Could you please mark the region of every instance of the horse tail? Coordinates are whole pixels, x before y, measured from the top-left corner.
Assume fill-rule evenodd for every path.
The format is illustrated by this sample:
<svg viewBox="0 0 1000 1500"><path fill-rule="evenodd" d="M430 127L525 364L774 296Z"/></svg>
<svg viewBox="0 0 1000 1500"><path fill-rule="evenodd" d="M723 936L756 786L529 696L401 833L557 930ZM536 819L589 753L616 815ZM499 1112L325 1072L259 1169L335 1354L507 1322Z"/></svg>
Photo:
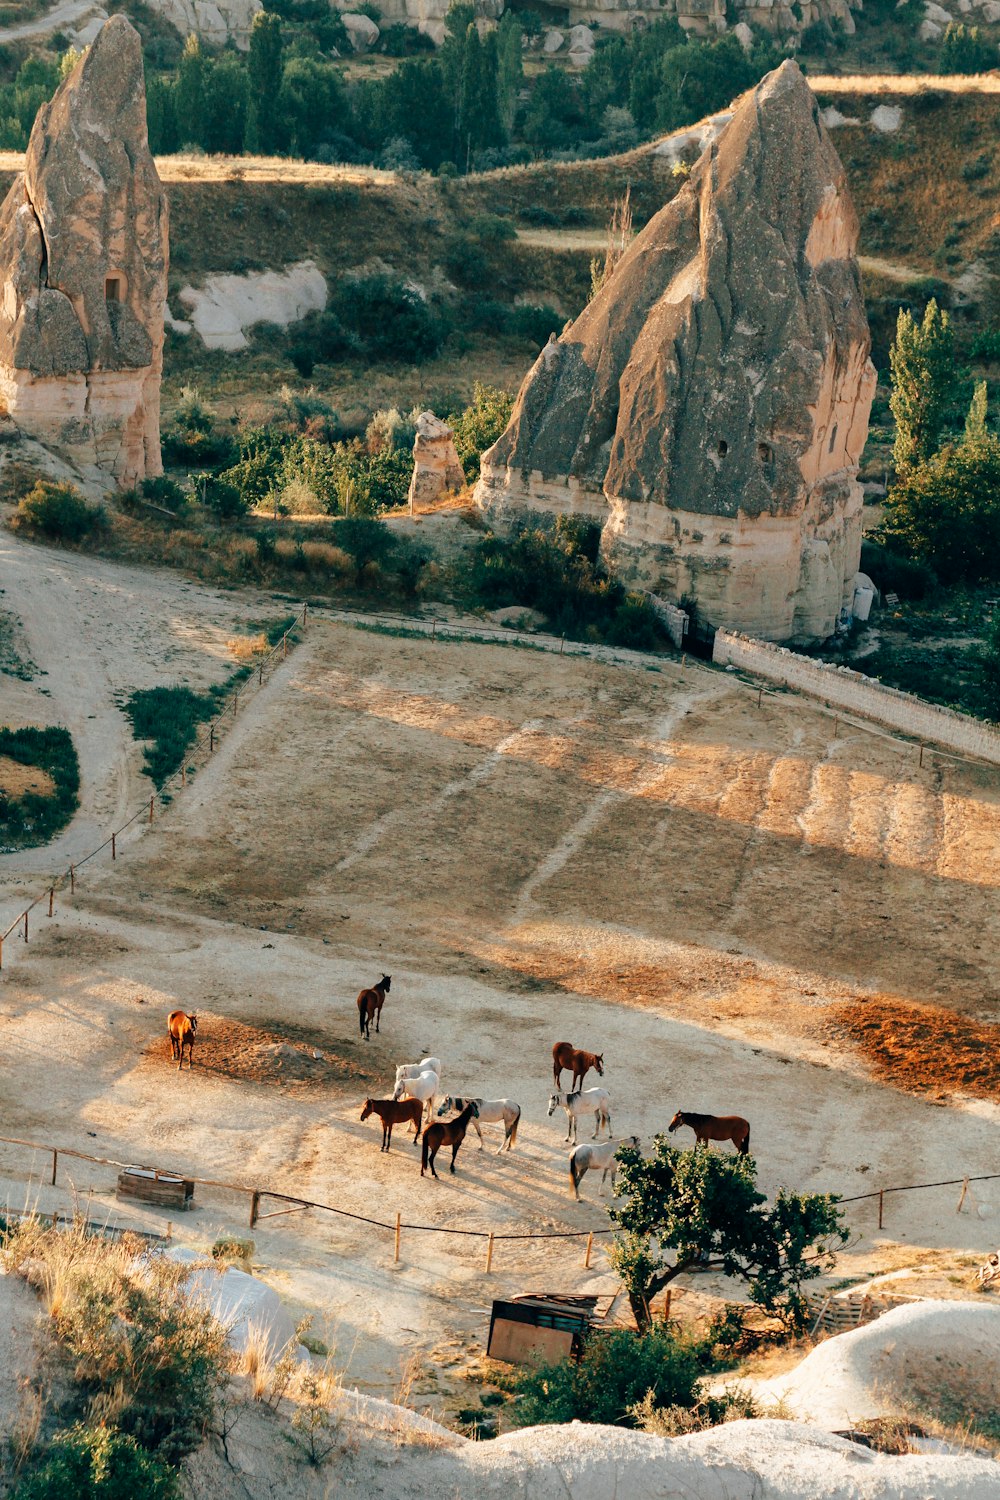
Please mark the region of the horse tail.
<svg viewBox="0 0 1000 1500"><path fill-rule="evenodd" d="M738 1149L739 1149L740 1154L749 1154L749 1142L750 1136L749 1125L743 1137Z"/></svg>
<svg viewBox="0 0 1000 1500"><path fill-rule="evenodd" d="M508 1135L508 1141L511 1148L516 1142L517 1132L521 1114L520 1106L518 1106L513 1122Z"/></svg>
<svg viewBox="0 0 1000 1500"><path fill-rule="evenodd" d="M365 1007L359 998L358 1006L359 1016L359 1030L362 1037L364 1034Z"/></svg>
<svg viewBox="0 0 1000 1500"><path fill-rule="evenodd" d="M571 1183L575 1197L579 1197L578 1189L580 1180L582 1179L582 1173L578 1174L575 1151L570 1154L569 1161L569 1168Z"/></svg>
<svg viewBox="0 0 1000 1500"><path fill-rule="evenodd" d="M429 1153L428 1140L428 1133L425 1129L423 1137L421 1165L421 1169L422 1175L428 1165L428 1157Z"/></svg>

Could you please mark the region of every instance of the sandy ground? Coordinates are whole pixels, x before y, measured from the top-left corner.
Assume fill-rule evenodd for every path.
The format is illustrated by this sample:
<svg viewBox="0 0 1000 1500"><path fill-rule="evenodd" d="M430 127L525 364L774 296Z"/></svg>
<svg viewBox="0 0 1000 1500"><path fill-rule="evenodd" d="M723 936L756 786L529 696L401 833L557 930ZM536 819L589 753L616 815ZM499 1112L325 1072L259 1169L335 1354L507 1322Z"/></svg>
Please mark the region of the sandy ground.
<svg viewBox="0 0 1000 1500"><path fill-rule="evenodd" d="M997 1170L1000 1110L990 1099L920 1096L877 1081L835 1016L846 1002L933 1002L985 1024L997 1020L1000 778L985 769L915 758L789 694L757 702L732 676L672 661L633 667L491 646L406 639L320 621L253 702L210 765L114 868L100 864L3 967L0 1018L8 1064L3 1133L302 1195L383 1221L501 1233L584 1230L607 1224L591 1179L578 1206L568 1194L561 1118L547 1119L551 1043L562 1038L604 1052L616 1134L662 1130L677 1107L746 1114L763 1183L845 1193ZM602 1252L585 1272L582 1240L498 1241L487 1278L484 1239L404 1231L398 1266L390 1234L312 1212L262 1220L255 1232L259 1268L337 1349L350 1383L391 1394L410 1360L411 1398L433 1410L483 1348L491 1297L523 1290L615 1290ZM171 642L170 670L216 671L225 634L210 594L181 580L33 550L40 576L92 597L94 639L108 640L99 612L121 606L117 667L95 666L86 691L104 715L112 681L142 681ZM358 1120L365 1093L388 1091L395 1062L439 1054L448 1091L513 1096L524 1108L516 1152L502 1158L467 1141L455 1178L420 1179L416 1151L398 1136L385 1157L374 1124ZM842 1272L922 1266L923 1285L969 1296L974 1262L997 1244L1000 1182L973 1189L958 1216L954 1189L890 1198L882 1234L871 1202L849 1209L855 1239ZM115 1213L112 1171L69 1160L50 1189L44 1159L4 1145L0 1169L9 1198L65 1206L72 1187L98 1213ZM246 1224L247 1199L204 1188L173 1233L199 1247ZM171 1068L162 1023L178 1003L201 1016L194 1071ZM354 995L384 971L394 975L380 1036L359 1039ZM0 872L4 905L23 873L9 858ZM165 1228L166 1213L128 1208L129 1221ZM30 640L34 660L49 667L52 649L40 631ZM102 817L92 797L80 820Z"/></svg>

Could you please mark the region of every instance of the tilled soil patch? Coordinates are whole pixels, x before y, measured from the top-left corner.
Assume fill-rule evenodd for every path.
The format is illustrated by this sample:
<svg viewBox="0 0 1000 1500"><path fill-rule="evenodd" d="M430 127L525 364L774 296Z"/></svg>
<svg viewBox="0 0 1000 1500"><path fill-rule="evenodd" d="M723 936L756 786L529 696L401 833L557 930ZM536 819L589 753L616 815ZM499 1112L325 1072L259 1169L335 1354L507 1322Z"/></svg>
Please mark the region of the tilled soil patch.
<svg viewBox="0 0 1000 1500"><path fill-rule="evenodd" d="M989 1099L1000 1099L1000 1026L976 1021L937 1007L904 1003L876 996L836 1007L834 1027L860 1050L877 1077L898 1087L920 1092L954 1092Z"/></svg>
<svg viewBox="0 0 1000 1500"><path fill-rule="evenodd" d="M277 1019L254 1025L219 1016L201 1014L194 1049L194 1069L243 1082L281 1085L296 1093L321 1090L348 1082L370 1082L376 1075L351 1055L353 1044L338 1038L335 1043L322 1032ZM147 1046L143 1056L159 1065L172 1062L170 1042L165 1034Z"/></svg>

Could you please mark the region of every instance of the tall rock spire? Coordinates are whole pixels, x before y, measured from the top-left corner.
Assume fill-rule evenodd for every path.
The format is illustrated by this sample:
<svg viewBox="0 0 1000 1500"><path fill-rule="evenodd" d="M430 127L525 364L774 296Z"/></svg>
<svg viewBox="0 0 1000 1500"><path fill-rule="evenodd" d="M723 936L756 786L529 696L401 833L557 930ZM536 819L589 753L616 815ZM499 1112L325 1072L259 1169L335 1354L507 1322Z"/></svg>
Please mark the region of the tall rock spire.
<svg viewBox="0 0 1000 1500"><path fill-rule="evenodd" d="M477 501L498 524L529 510L588 513L602 524L604 555L620 577L672 600L693 599L704 621L778 640L811 640L831 635L860 558L861 504L857 475L875 382L855 251L858 227L844 172L820 117L816 101L795 62L786 61L740 100L727 127L698 161L682 191L649 222L576 322L543 350L520 390L510 425L483 459Z"/></svg>
<svg viewBox="0 0 1000 1500"><path fill-rule="evenodd" d="M79 463L96 465L123 486L160 473L159 400L168 255L168 213L166 199L148 146L142 56L139 35L122 15L107 21L87 53L36 117L23 170L0 207L0 395L20 430L64 451Z"/></svg>

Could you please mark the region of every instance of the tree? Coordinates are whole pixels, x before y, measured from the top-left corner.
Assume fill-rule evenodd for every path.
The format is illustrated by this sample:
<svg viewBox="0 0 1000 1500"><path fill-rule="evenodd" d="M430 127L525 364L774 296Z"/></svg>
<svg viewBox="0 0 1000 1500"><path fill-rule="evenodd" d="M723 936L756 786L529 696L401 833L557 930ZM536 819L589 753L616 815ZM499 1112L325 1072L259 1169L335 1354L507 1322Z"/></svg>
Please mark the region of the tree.
<svg viewBox="0 0 1000 1500"><path fill-rule="evenodd" d="M560 149L569 145L581 118L581 97L578 84L559 68L550 64L536 80L525 114L523 133L526 141L542 150Z"/></svg>
<svg viewBox="0 0 1000 1500"><path fill-rule="evenodd" d="M943 582L992 582L1000 578L1000 440L988 433L945 447L924 462L909 466L892 486L887 497L879 540L931 565Z"/></svg>
<svg viewBox="0 0 1000 1500"><path fill-rule="evenodd" d="M664 52L661 68L661 88L656 100L656 127L670 131L691 123L725 106L735 95L752 86L781 59L772 45L757 46L747 55L737 37L729 33L712 42L687 42ZM633 110L637 122L640 116Z"/></svg>
<svg viewBox="0 0 1000 1500"><path fill-rule="evenodd" d="M523 80L522 41L522 28L515 14L508 9L502 17L496 36L498 65L497 78L497 93L500 124L507 139L511 137L519 95Z"/></svg>
<svg viewBox="0 0 1000 1500"><path fill-rule="evenodd" d="M982 36L978 27L966 27L963 23L952 23L947 24L942 43L938 70L943 74L974 74L987 71L995 67L997 60L997 46Z"/></svg>
<svg viewBox="0 0 1000 1500"><path fill-rule="evenodd" d="M279 98L279 109L283 138L282 142L297 156L310 157L327 133L340 131L345 121L346 107L340 76L334 67L315 58L293 57L285 64Z"/></svg>
<svg viewBox="0 0 1000 1500"><path fill-rule="evenodd" d="M279 100L282 77L282 57L283 47L281 19L276 15L263 10L255 15L251 29L248 62L250 103L247 132L247 149L266 154L277 152L280 148L281 121L279 111Z"/></svg>
<svg viewBox="0 0 1000 1500"><path fill-rule="evenodd" d="M510 421L513 405L511 396L502 389L475 382L472 402L462 413L448 417L448 421L453 430L456 449L467 477L470 481L478 477L481 454L497 440Z"/></svg>
<svg viewBox="0 0 1000 1500"><path fill-rule="evenodd" d="M988 628L986 642L981 654L981 680L987 711L994 722L1000 722L1000 611L995 612Z"/></svg>
<svg viewBox="0 0 1000 1500"><path fill-rule="evenodd" d="M204 147L205 142L205 88L206 60L201 50L199 38L192 33L186 40L179 65L174 95L175 116L177 129L182 146Z"/></svg>
<svg viewBox="0 0 1000 1500"><path fill-rule="evenodd" d="M205 117L204 140L205 149L214 153L240 154L244 150L249 100L249 85L245 66L236 57L226 56L213 63L206 80L205 89Z"/></svg>
<svg viewBox="0 0 1000 1500"><path fill-rule="evenodd" d="M889 406L897 424L893 453L897 475L902 476L912 467L931 458L939 445L956 384L953 334L949 318L933 298L927 304L922 321L918 323L909 310L899 311L895 341L890 350L892 389Z"/></svg>
<svg viewBox="0 0 1000 1500"><path fill-rule="evenodd" d="M848 1240L834 1196L813 1194L799 1195L780 1190L771 1207L756 1186L756 1165L749 1156L731 1156L705 1149L677 1150L662 1136L656 1136L649 1159L632 1147L620 1147L616 1205L608 1211L617 1231L610 1253L611 1265L622 1279L640 1332L651 1327L650 1300L677 1276L695 1266L709 1264L746 1282L753 1302L799 1325L807 1312L801 1287L833 1265L833 1245Z"/></svg>
<svg viewBox="0 0 1000 1500"><path fill-rule="evenodd" d="M152 72L148 77L146 86L147 126L150 150L156 155L174 153L179 147L175 107L175 83Z"/></svg>
<svg viewBox="0 0 1000 1500"><path fill-rule="evenodd" d="M964 440L966 444L979 442L987 437L988 389L986 380L976 381L965 424Z"/></svg>

